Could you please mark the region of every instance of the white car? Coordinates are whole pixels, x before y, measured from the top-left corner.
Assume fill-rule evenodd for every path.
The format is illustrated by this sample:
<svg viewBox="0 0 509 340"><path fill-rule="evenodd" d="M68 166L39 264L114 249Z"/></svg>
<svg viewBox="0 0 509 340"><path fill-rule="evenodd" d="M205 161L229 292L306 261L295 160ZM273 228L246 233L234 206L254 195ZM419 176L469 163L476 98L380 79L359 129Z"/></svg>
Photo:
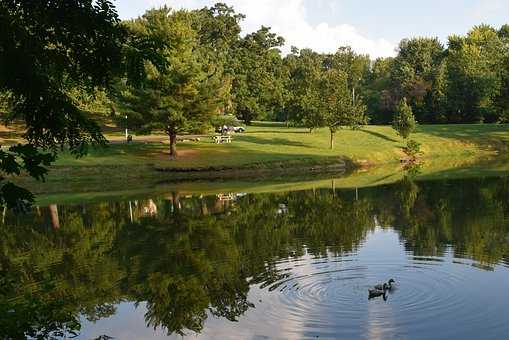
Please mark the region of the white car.
<svg viewBox="0 0 509 340"><path fill-rule="evenodd" d="M235 126L234 128L233 126L233 131L237 133L241 133L245 132L245 128L241 126Z"/></svg>

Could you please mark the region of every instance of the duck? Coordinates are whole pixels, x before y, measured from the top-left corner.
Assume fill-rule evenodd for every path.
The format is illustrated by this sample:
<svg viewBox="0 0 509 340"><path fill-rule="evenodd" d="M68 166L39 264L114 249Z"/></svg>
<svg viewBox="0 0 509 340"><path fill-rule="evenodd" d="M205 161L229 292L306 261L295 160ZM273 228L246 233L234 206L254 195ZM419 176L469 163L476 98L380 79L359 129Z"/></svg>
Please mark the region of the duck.
<svg viewBox="0 0 509 340"><path fill-rule="evenodd" d="M391 278L387 283L379 284L375 285L374 288L378 290L383 290L384 285L386 285L386 289L390 291L393 287L392 284L395 283L395 280Z"/></svg>
<svg viewBox="0 0 509 340"><path fill-rule="evenodd" d="M387 289L388 291L387 283L385 283L382 285L382 289L377 289L376 287L371 289L368 289L368 299L377 298L375 297L384 296L385 299L386 293Z"/></svg>

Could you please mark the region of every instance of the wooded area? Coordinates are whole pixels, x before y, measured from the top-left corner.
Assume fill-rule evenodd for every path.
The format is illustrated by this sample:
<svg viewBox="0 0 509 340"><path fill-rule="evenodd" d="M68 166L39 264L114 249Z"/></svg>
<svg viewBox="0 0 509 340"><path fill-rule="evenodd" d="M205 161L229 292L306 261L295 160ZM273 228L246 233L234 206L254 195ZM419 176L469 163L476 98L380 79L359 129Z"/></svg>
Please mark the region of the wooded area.
<svg viewBox="0 0 509 340"><path fill-rule="evenodd" d="M245 17L223 3L197 10L175 10L165 7L149 10L141 17L126 21L120 20L112 3L107 0L86 0L39 2L8 0L0 3L0 63L2 67L0 78L0 110L5 121L22 120L26 127L27 145L0 151L2 169L8 176L26 170L34 177L42 178L59 148L68 147L78 155L85 154L88 144L103 144L105 140L98 125L88 113L99 112L115 120L117 124L140 133L161 130L165 131L170 141L170 156L176 157L176 134L206 131L221 118L234 116L248 124L255 120L275 120L312 129L329 127L332 147L336 130L345 126L355 127L364 123L387 124L393 122L395 112L403 99L419 123L488 123L507 122L509 114L509 24L498 29L485 25L476 26L465 36L450 36L447 48L436 38L402 39L395 58L371 60L368 55L359 55L347 46L339 46L336 53L318 53L311 50L293 48L287 56L281 52L285 40L266 27L245 35L241 33L240 23ZM12 186L2 185L2 198L13 193L30 200L30 194Z"/></svg>

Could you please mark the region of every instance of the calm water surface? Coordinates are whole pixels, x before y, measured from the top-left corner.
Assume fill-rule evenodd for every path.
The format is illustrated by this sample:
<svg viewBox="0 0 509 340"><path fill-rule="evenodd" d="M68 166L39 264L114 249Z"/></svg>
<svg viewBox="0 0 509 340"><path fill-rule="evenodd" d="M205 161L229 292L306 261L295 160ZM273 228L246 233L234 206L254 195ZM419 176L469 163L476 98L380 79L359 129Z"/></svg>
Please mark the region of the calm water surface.
<svg viewBox="0 0 509 340"><path fill-rule="evenodd" d="M390 185L354 190L318 189L314 190L264 194L225 193L213 196L186 196L178 193L120 201L39 207L23 217L6 214L0 229L0 337L15 338L25 334L60 337L76 335L80 339L112 338L125 339L178 338L184 335L212 339L319 338L408 339L504 339L509 336L509 182L508 177L437 181L413 181L409 179ZM394 277L398 285L384 298L368 300L367 288Z"/></svg>

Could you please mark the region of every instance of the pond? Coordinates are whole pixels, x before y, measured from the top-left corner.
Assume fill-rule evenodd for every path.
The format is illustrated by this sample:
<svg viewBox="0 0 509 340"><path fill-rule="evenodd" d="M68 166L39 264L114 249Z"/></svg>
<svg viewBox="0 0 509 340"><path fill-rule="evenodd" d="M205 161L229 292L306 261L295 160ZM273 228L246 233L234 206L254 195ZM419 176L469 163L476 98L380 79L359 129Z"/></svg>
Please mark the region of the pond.
<svg viewBox="0 0 509 340"><path fill-rule="evenodd" d="M46 337L76 336L81 339L139 339L189 336L217 339L261 338L472 339L497 339L509 335L509 178L503 177L416 181L408 177L397 183L357 189L320 188L297 191L252 194L229 192L206 196L172 192L156 196L80 204L38 206L25 215L4 214L0 231L0 338L16 338L28 335ZM392 278L397 282L385 297L368 299L368 288Z"/></svg>

